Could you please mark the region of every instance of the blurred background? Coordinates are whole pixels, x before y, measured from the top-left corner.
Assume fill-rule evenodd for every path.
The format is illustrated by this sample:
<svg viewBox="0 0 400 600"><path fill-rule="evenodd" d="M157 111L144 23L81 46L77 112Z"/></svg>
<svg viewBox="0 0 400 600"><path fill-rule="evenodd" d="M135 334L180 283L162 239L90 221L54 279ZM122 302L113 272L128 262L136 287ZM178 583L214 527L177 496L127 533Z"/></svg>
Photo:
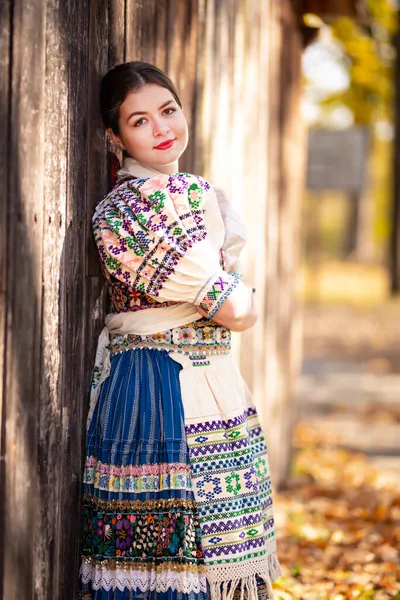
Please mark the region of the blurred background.
<svg viewBox="0 0 400 600"><path fill-rule="evenodd" d="M399 100L398 83L400 78L398 2L394 0L370 0L363 4L357 18L342 16L322 20L320 15L309 13L303 16L304 23L315 31L302 56L303 92L301 102L301 113L308 129L308 156L302 210L302 245L299 289L303 304L303 359L296 395L298 418L294 430L295 449L287 491L277 496L278 522L287 570L286 575L279 583L278 598L331 599L373 599L400 598L400 388L399 217Z"/></svg>
<svg viewBox="0 0 400 600"><path fill-rule="evenodd" d="M396 60L397 4L394 0L376 0L365 3L364 10L358 18L338 17L325 24L319 16L310 13L303 15L304 22L318 31L316 39L304 51L302 60L303 90L301 112L309 130L309 147L306 189L303 205L304 236L303 241L304 275L303 290L306 300L357 300L371 303L386 300L391 291L399 291L396 254L398 231L394 222L398 200L394 192L394 169L396 106L395 102ZM345 285L336 285L335 275L348 278Z"/></svg>

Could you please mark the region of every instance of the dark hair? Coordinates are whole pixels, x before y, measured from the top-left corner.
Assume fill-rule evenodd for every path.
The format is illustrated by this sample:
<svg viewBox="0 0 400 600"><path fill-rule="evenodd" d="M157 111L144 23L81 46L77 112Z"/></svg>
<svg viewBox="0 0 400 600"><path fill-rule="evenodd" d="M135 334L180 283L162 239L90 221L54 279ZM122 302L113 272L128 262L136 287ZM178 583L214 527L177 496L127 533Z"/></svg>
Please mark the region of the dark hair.
<svg viewBox="0 0 400 600"><path fill-rule="evenodd" d="M120 64L109 70L102 79L100 89L100 107L103 121L106 128L111 128L115 134L119 134L119 109L129 92L135 92L148 83L156 84L169 90L180 107L182 107L177 91L172 82L166 74L158 68L152 64L140 61L133 61Z"/></svg>

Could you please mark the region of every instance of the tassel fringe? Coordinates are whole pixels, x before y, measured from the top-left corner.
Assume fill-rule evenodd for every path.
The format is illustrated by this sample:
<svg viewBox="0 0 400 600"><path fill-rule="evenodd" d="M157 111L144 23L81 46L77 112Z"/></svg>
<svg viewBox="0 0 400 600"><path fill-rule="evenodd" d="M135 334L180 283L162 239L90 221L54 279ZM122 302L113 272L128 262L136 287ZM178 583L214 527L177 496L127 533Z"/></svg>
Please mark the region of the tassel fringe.
<svg viewBox="0 0 400 600"><path fill-rule="evenodd" d="M257 574L265 583L268 596L268 600L273 600L274 596L272 581L278 579L282 574L282 570L275 554L268 556L268 573L263 573L255 574L248 576L223 581L215 581L209 582L210 586L210 596L211 600L234 600L235 597L238 600L258 600ZM240 598L237 594L240 589Z"/></svg>

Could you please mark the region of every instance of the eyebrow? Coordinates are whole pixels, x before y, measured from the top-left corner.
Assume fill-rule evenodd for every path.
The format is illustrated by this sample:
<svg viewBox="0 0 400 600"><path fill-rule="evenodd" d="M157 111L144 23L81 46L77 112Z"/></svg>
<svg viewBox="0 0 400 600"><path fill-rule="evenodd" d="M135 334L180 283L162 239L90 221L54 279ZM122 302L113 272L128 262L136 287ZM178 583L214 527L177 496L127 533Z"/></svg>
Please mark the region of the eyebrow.
<svg viewBox="0 0 400 600"><path fill-rule="evenodd" d="M130 113L131 114L127 117L127 121L129 121L133 116L138 115L143 115L148 113L145 111L137 111ZM176 101L172 98L162 104L159 108L159 110L161 110L165 107L172 102Z"/></svg>

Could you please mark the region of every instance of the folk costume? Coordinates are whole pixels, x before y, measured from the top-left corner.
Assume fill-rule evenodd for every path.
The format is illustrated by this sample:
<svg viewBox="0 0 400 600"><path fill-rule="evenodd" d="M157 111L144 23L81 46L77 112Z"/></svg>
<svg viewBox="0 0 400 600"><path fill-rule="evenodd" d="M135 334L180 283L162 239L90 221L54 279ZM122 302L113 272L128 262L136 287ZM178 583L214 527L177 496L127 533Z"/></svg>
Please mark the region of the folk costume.
<svg viewBox="0 0 400 600"><path fill-rule="evenodd" d="M239 261L245 238L242 224L222 193L214 190L203 178L185 173L164 175L126 158L115 188L97 205L93 218L93 231L110 295L111 309L99 338L91 391L84 476L84 500L81 577L81 598L100 600L129 600L139 598L154 600L220 600L272 598L272 582L282 573L277 557L268 459L264 438L251 397L231 355L231 332L211 319L240 281ZM209 318L202 318L195 305L203 308Z"/></svg>

